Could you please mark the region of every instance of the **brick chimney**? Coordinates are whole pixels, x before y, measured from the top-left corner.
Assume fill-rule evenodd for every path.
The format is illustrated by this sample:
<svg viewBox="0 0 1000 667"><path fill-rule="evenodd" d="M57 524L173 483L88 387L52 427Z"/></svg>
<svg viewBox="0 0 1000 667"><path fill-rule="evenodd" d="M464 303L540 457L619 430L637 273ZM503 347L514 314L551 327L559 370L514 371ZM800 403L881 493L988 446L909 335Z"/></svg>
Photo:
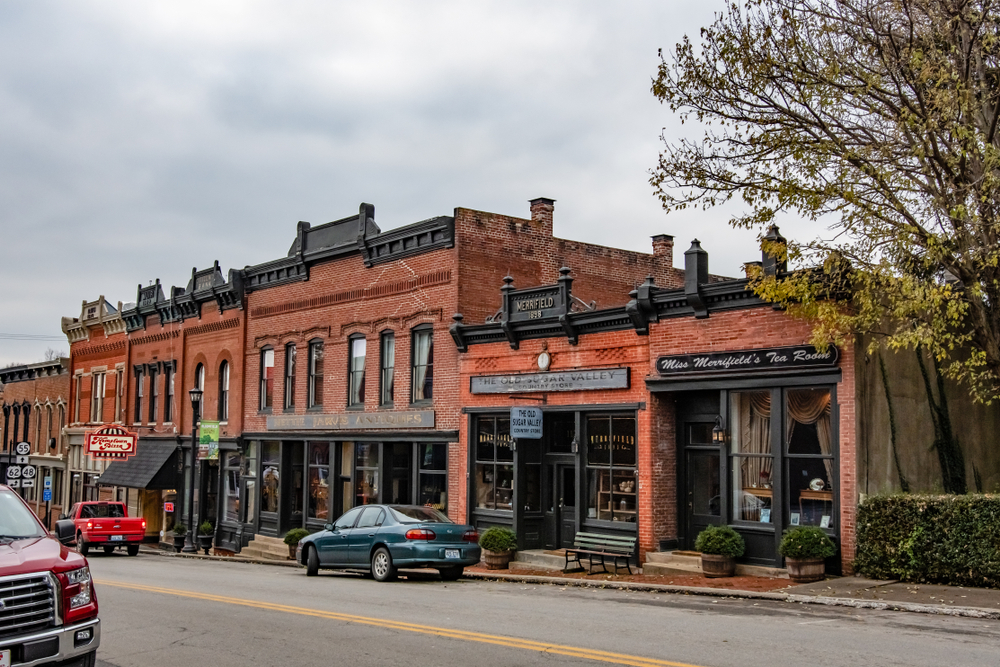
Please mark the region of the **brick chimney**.
<svg viewBox="0 0 1000 667"><path fill-rule="evenodd" d="M673 268L673 254L674 240L672 235L660 234L652 236L652 240L654 260L654 264L667 268Z"/></svg>
<svg viewBox="0 0 1000 667"><path fill-rule="evenodd" d="M553 235L553 213L555 200L548 198L537 198L529 201L530 205L532 228L542 235L552 237Z"/></svg>

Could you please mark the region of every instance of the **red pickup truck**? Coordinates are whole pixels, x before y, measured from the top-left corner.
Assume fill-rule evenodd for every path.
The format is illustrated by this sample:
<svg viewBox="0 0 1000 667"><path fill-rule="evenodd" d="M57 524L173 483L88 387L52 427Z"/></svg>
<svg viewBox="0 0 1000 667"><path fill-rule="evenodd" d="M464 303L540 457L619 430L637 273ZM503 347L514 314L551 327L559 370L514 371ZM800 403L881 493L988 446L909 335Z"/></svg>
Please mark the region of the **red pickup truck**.
<svg viewBox="0 0 1000 667"><path fill-rule="evenodd" d="M96 651L100 642L100 624L97 600L86 558L63 545L74 537L70 530L65 530L63 539L55 540L20 497L4 485L0 485L0 666L39 667L46 665L93 667L96 663Z"/></svg>
<svg viewBox="0 0 1000 667"><path fill-rule="evenodd" d="M64 515L60 520L71 520L75 526L76 545L81 554L87 555L91 547L102 547L106 554L112 553L115 548L124 546L129 556L137 556L139 547L145 535L146 521L143 517L128 518L125 504L118 502L88 501L74 504L68 515Z"/></svg>

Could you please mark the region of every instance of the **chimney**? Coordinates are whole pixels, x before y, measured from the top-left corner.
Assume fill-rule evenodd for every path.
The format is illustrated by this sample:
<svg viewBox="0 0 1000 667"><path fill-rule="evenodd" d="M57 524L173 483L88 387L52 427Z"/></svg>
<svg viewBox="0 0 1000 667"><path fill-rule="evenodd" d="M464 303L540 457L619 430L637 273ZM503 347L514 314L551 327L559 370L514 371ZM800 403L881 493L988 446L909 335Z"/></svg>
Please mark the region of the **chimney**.
<svg viewBox="0 0 1000 667"><path fill-rule="evenodd" d="M694 239L691 246L685 253L685 293L688 303L694 311L696 318L703 318L708 317L708 312L704 297L702 286L708 283L708 252L701 248L699 239Z"/></svg>
<svg viewBox="0 0 1000 667"><path fill-rule="evenodd" d="M555 200L548 198L538 198L530 200L530 205L532 228L538 231L539 233L549 237L553 236L553 213Z"/></svg>
<svg viewBox="0 0 1000 667"><path fill-rule="evenodd" d="M762 240L762 263L764 275L773 276L787 271L787 258L785 255L785 249L787 245L786 239L780 235L777 225L772 224L769 228L767 233ZM783 255L779 258L768 253L766 247L771 246L773 251L773 245L780 245L781 249L780 254Z"/></svg>
<svg viewBox="0 0 1000 667"><path fill-rule="evenodd" d="M672 235L660 234L652 236L653 252L655 264L665 264L666 268L672 268L673 264L673 250L674 240Z"/></svg>
<svg viewBox="0 0 1000 667"><path fill-rule="evenodd" d="M746 279L749 279L760 275L762 271L762 262L758 261L745 262L743 266Z"/></svg>

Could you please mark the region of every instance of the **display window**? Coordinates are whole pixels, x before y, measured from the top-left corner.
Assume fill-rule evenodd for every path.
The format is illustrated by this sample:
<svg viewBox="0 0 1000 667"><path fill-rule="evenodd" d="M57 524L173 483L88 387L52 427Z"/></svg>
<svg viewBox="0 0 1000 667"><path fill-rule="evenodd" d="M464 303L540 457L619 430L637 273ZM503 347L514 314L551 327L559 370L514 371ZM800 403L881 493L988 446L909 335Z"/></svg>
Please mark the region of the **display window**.
<svg viewBox="0 0 1000 667"><path fill-rule="evenodd" d="M588 497L587 518L605 521L635 523L637 515L637 475L636 420L634 416L588 416L586 420L587 436L587 473Z"/></svg>
<svg viewBox="0 0 1000 667"><path fill-rule="evenodd" d="M419 475L418 481L419 493L417 500L417 504L430 506L443 512L447 512L447 445L443 443L422 443L417 445L418 453Z"/></svg>
<svg viewBox="0 0 1000 667"><path fill-rule="evenodd" d="M772 523L773 495L772 481L773 461L770 432L771 424L771 390L730 392L730 455L732 514L734 520L764 523Z"/></svg>
<svg viewBox="0 0 1000 667"><path fill-rule="evenodd" d="M329 465L330 443L326 442L307 442L308 452L309 484L308 495L308 518L324 521L329 519L329 478L330 470Z"/></svg>
<svg viewBox="0 0 1000 667"><path fill-rule="evenodd" d="M475 489L476 507L480 509L511 511L513 499L514 461L510 432L510 417L484 417L477 418L476 439Z"/></svg>

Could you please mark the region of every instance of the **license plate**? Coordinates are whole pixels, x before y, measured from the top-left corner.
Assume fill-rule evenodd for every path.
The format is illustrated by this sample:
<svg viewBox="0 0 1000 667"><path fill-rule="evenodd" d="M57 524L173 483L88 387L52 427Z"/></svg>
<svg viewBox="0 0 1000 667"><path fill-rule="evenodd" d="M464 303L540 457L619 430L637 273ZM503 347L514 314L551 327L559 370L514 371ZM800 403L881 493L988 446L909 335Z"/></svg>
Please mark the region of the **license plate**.
<svg viewBox="0 0 1000 667"><path fill-rule="evenodd" d="M124 536L122 535L113 535L109 537L111 541L124 541Z"/></svg>
<svg viewBox="0 0 1000 667"><path fill-rule="evenodd" d="M456 549L445 549L445 559L460 559L460 550Z"/></svg>
<svg viewBox="0 0 1000 667"><path fill-rule="evenodd" d="M11 667L11 650L0 650L0 667Z"/></svg>

